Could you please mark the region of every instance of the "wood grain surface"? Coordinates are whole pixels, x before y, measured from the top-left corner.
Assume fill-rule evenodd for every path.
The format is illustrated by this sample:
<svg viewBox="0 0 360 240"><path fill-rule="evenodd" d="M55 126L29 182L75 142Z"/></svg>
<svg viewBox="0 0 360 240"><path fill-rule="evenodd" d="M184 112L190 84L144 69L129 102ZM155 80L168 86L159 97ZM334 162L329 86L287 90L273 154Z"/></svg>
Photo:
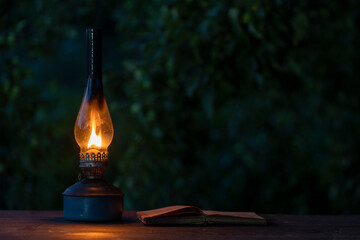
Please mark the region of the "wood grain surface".
<svg viewBox="0 0 360 240"><path fill-rule="evenodd" d="M136 219L134 211L124 211L123 222L101 223L95 223L73 222L64 220L62 216L62 211L0 211L0 240L9 239L179 239L183 240L188 239L267 239L360 239L360 215L287 215L259 214L268 220L269 226L150 226L145 226Z"/></svg>

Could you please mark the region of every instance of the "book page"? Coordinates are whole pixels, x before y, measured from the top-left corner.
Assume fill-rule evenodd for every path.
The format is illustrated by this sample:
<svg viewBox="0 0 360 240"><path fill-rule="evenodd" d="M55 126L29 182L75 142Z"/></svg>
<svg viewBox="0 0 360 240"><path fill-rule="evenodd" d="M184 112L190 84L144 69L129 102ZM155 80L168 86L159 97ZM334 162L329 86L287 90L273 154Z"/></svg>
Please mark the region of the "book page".
<svg viewBox="0 0 360 240"><path fill-rule="evenodd" d="M263 218L253 212L230 212L218 211L208 210L204 210L203 213L208 216L212 215L223 216L227 216L243 218L264 219Z"/></svg>
<svg viewBox="0 0 360 240"><path fill-rule="evenodd" d="M226 212L220 211L204 210L203 212L205 216L206 222L210 224L234 224L255 225L267 225L266 220L262 217L258 215L253 212Z"/></svg>
<svg viewBox="0 0 360 240"><path fill-rule="evenodd" d="M193 206L175 205L177 206L171 206L152 210L142 211L138 211L137 214L138 218L143 218L141 219L156 217L162 217L178 215L187 214L195 214L202 215L202 211L198 208Z"/></svg>

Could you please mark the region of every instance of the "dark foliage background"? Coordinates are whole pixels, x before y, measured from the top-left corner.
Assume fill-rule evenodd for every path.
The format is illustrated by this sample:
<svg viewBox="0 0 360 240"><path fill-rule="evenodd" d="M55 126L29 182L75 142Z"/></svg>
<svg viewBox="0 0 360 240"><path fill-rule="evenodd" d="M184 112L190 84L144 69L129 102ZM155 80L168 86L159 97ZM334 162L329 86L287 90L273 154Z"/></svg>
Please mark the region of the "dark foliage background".
<svg viewBox="0 0 360 240"><path fill-rule="evenodd" d="M103 56L105 93L116 132L110 148L110 165L105 177L126 194L125 209L145 209L177 204L191 204L210 209L254 211L272 213L360 213L360 168L359 147L360 137L359 88L359 1L287 1L177 0L73 1L22 1L0 0L0 209L62 209L62 191L77 180L78 148L73 136L73 129L85 85L85 27L102 28L104 37Z"/></svg>

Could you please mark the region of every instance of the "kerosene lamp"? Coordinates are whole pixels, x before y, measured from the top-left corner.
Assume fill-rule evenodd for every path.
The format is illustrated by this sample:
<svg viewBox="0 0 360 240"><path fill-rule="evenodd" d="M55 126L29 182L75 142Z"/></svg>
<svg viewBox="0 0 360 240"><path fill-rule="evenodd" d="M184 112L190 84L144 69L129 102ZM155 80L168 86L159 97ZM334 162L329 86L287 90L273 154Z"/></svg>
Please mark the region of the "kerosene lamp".
<svg viewBox="0 0 360 240"><path fill-rule="evenodd" d="M82 171L82 176L78 182L66 189L63 193L64 218L68 220L85 221L114 221L121 220L123 208L123 193L117 188L103 180L103 176L108 164L108 148L113 138L114 131L112 122L103 91L102 76L102 45L101 30L87 29L86 34L87 58L87 84L82 102L75 125L74 132L75 138L77 143L80 147L80 162L79 166Z"/></svg>

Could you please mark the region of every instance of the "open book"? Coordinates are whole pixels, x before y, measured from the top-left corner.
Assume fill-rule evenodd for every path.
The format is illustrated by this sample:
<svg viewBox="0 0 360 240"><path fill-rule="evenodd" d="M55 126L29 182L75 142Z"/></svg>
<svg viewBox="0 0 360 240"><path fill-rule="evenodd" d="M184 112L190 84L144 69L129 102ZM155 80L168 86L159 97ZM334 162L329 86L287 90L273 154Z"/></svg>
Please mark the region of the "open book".
<svg viewBox="0 0 360 240"><path fill-rule="evenodd" d="M202 210L197 207L191 206L186 206L179 205L175 206L171 206L152 210L144 211L139 211L136 213L139 220L146 225L157 225L188 224L192 225L199 224L232 224L255 225L265 225L267 224L265 219L252 212L227 212L206 210Z"/></svg>

